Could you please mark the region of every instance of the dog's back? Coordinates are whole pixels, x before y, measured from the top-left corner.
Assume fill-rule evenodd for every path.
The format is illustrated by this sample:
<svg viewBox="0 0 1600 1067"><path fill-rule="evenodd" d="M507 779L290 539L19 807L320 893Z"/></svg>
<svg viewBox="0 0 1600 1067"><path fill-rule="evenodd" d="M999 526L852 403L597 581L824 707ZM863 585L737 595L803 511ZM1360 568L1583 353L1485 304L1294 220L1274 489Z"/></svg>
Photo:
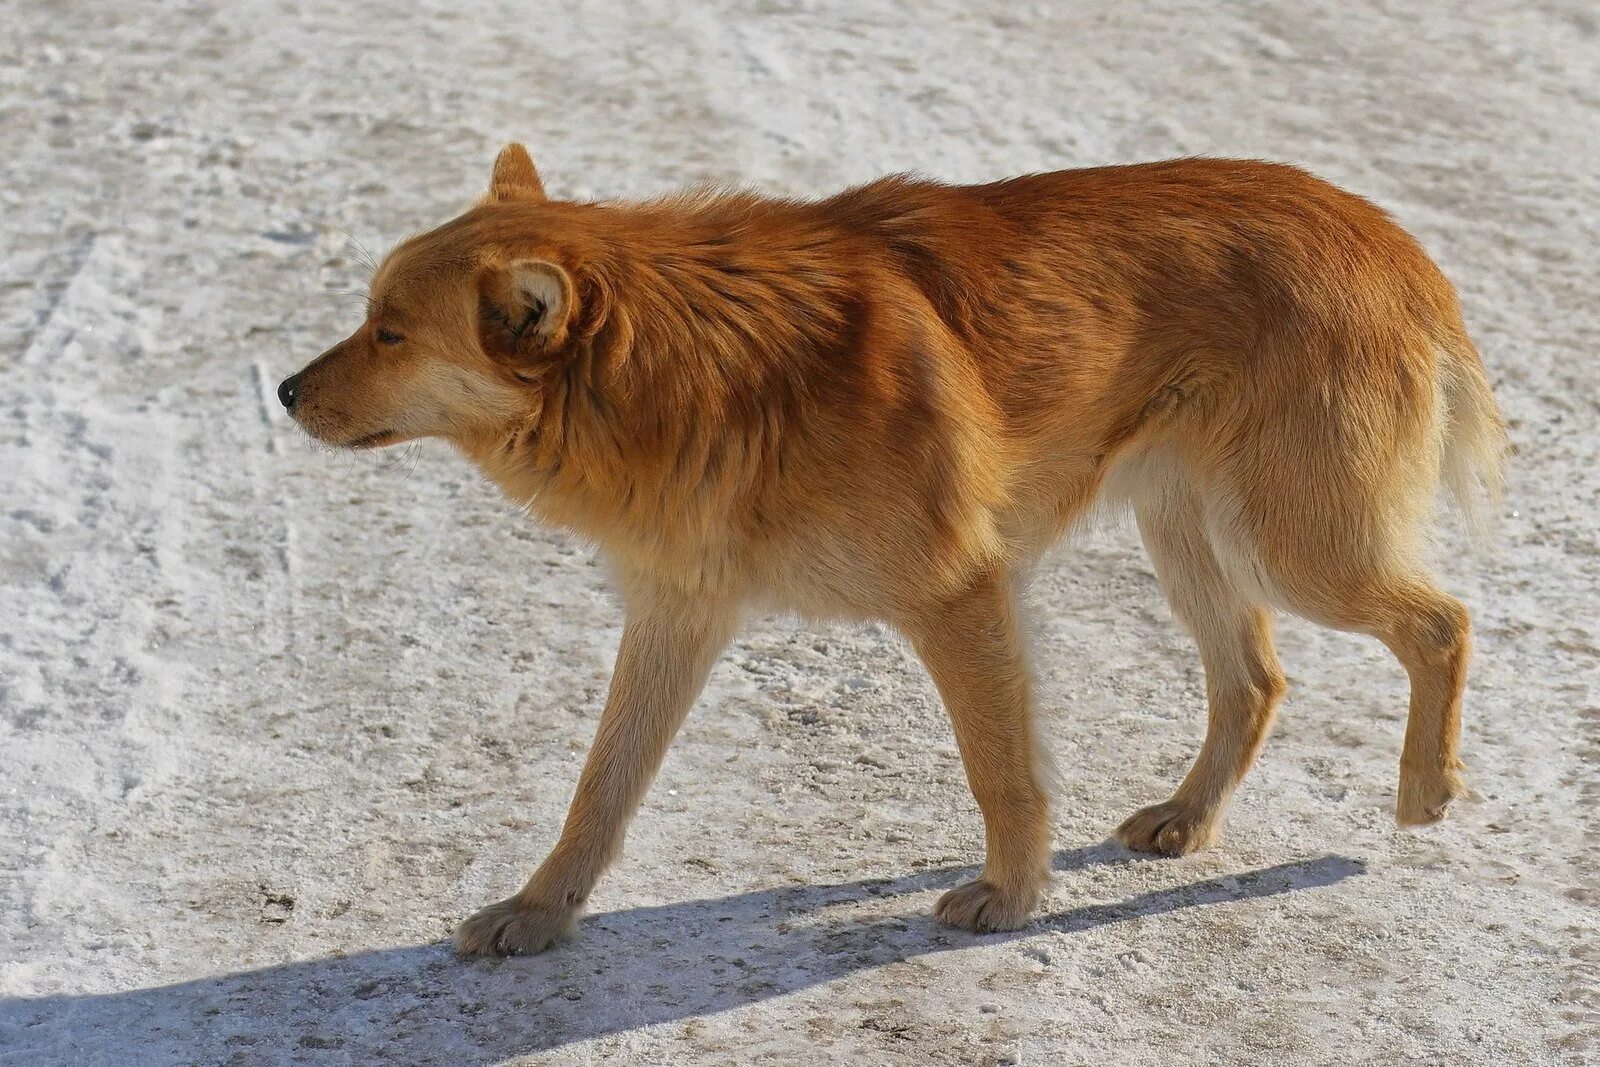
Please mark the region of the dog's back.
<svg viewBox="0 0 1600 1067"><path fill-rule="evenodd" d="M566 223L604 242L630 357L610 359L634 403L609 403L603 419L626 423L637 450L623 462L631 480L661 479L638 498L681 500L685 537L676 540L650 512L638 550L715 545L718 575L794 607L866 612L960 582L977 567L1034 556L1088 507L1113 473L1112 492L1127 496L1152 456L1174 457L1218 484L1252 476L1226 494L1292 497L1342 463L1359 472L1398 451L1412 458L1362 485L1397 542L1411 543L1436 482L1447 436L1489 484L1495 481L1502 432L1449 285L1416 242L1375 206L1291 166L1245 161L1195 159L1034 175L975 187L890 177L813 204L716 194L586 210ZM627 525L610 512L590 525L584 487L575 486L558 518L604 541ZM1269 535L1311 540L1318 522ZM692 420L661 417L674 404L693 405Z"/></svg>

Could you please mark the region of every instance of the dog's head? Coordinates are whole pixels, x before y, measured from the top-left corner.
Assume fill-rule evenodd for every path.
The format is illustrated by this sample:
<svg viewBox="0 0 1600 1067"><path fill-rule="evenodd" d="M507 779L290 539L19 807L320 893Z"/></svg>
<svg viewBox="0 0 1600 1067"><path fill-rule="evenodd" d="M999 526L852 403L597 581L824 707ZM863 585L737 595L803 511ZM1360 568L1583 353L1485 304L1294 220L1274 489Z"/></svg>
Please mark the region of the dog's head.
<svg viewBox="0 0 1600 1067"><path fill-rule="evenodd" d="M279 385L279 398L296 421L315 438L334 446L364 449L425 437L442 437L464 445L487 440L538 418L544 384L574 344L594 331L581 317L573 242L560 237L583 206L548 201L530 156L521 145L511 144L497 156L488 195L472 211L436 229L404 241L389 254L372 279L366 319L356 331Z"/></svg>

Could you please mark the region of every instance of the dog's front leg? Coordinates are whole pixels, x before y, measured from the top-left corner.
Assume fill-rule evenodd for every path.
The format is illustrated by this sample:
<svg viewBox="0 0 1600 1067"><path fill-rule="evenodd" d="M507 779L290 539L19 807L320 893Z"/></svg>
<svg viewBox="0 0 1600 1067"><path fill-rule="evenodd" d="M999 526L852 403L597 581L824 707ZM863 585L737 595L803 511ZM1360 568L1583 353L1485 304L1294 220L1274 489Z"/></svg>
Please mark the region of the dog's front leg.
<svg viewBox="0 0 1600 1067"><path fill-rule="evenodd" d="M976 931L1007 930L1022 927L1042 897L1050 872L1048 798L1042 776L1043 753L1039 746L1025 645L1009 576L998 572L983 576L962 592L910 614L900 622L935 681L950 716L969 783L983 815L988 856L980 878L945 894L935 908L937 919Z"/></svg>
<svg viewBox="0 0 1600 1067"><path fill-rule="evenodd" d="M631 601L606 705L560 837L554 849L518 894L473 914L456 930L457 949L468 954L524 954L538 952L573 932L585 902L604 869L620 852L628 823L658 769L668 747L700 691L711 666L730 636L736 619L733 611L690 602L678 596L653 593Z"/></svg>

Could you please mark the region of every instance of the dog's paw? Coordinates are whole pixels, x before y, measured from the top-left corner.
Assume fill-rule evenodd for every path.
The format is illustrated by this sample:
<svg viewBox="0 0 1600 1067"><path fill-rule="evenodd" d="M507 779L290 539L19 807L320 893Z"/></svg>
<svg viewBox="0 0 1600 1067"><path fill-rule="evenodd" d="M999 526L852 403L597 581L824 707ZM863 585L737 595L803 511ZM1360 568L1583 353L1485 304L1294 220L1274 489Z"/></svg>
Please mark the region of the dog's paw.
<svg viewBox="0 0 1600 1067"><path fill-rule="evenodd" d="M1213 809L1201 808L1170 800L1140 809L1120 825L1115 832L1115 839L1131 850L1170 856L1182 856L1205 848L1215 843L1220 833L1220 813Z"/></svg>
<svg viewBox="0 0 1600 1067"><path fill-rule="evenodd" d="M979 933L1020 929L1024 926L1039 902L1043 892L1038 889L1006 890L979 879L965 884L945 893L935 905L934 916L938 921Z"/></svg>
<svg viewBox="0 0 1600 1067"><path fill-rule="evenodd" d="M1396 822L1402 827L1427 825L1438 822L1444 817L1451 802L1467 792L1460 768L1430 768L1415 771L1402 764L1396 808Z"/></svg>
<svg viewBox="0 0 1600 1067"><path fill-rule="evenodd" d="M528 955L543 951L558 941L570 938L575 932L580 909L576 907L525 903L514 897L481 909L457 927L454 940L457 951L464 955Z"/></svg>

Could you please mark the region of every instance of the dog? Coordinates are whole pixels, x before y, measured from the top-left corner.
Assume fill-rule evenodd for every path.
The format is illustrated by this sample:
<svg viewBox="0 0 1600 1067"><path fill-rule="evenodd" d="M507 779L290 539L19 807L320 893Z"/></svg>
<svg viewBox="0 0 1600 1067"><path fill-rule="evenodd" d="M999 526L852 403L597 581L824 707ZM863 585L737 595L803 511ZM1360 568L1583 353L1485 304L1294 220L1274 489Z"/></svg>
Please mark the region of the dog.
<svg viewBox="0 0 1600 1067"><path fill-rule="evenodd" d="M749 610L783 610L818 619L884 620L905 635L934 678L987 832L982 876L941 896L935 916L970 931L1018 929L1039 904L1050 874L1049 800L1016 586L1039 555L1099 503L1129 504L1173 611L1192 633L1205 668L1210 725L1197 759L1170 799L1135 811L1114 834L1127 848L1179 856L1214 842L1228 801L1260 750L1286 686L1271 638L1275 610L1379 638L1407 669L1412 687L1396 797L1399 824L1432 823L1464 789L1457 743L1469 649L1469 613L1431 578L1423 554L1440 484L1479 515L1502 485L1506 430L1450 284L1414 239L1374 205L1287 164L1202 158L1054 172L965 187L895 175L813 202L703 189L643 202L576 203L549 199L527 150L511 143L497 155L487 196L459 218L400 243L376 270L364 323L278 388L281 402L310 436L333 446L367 450L427 436L447 440L520 506L598 546L625 605L626 623L602 716L558 843L519 893L466 919L455 936L463 954L534 953L569 935L721 649Z"/></svg>

